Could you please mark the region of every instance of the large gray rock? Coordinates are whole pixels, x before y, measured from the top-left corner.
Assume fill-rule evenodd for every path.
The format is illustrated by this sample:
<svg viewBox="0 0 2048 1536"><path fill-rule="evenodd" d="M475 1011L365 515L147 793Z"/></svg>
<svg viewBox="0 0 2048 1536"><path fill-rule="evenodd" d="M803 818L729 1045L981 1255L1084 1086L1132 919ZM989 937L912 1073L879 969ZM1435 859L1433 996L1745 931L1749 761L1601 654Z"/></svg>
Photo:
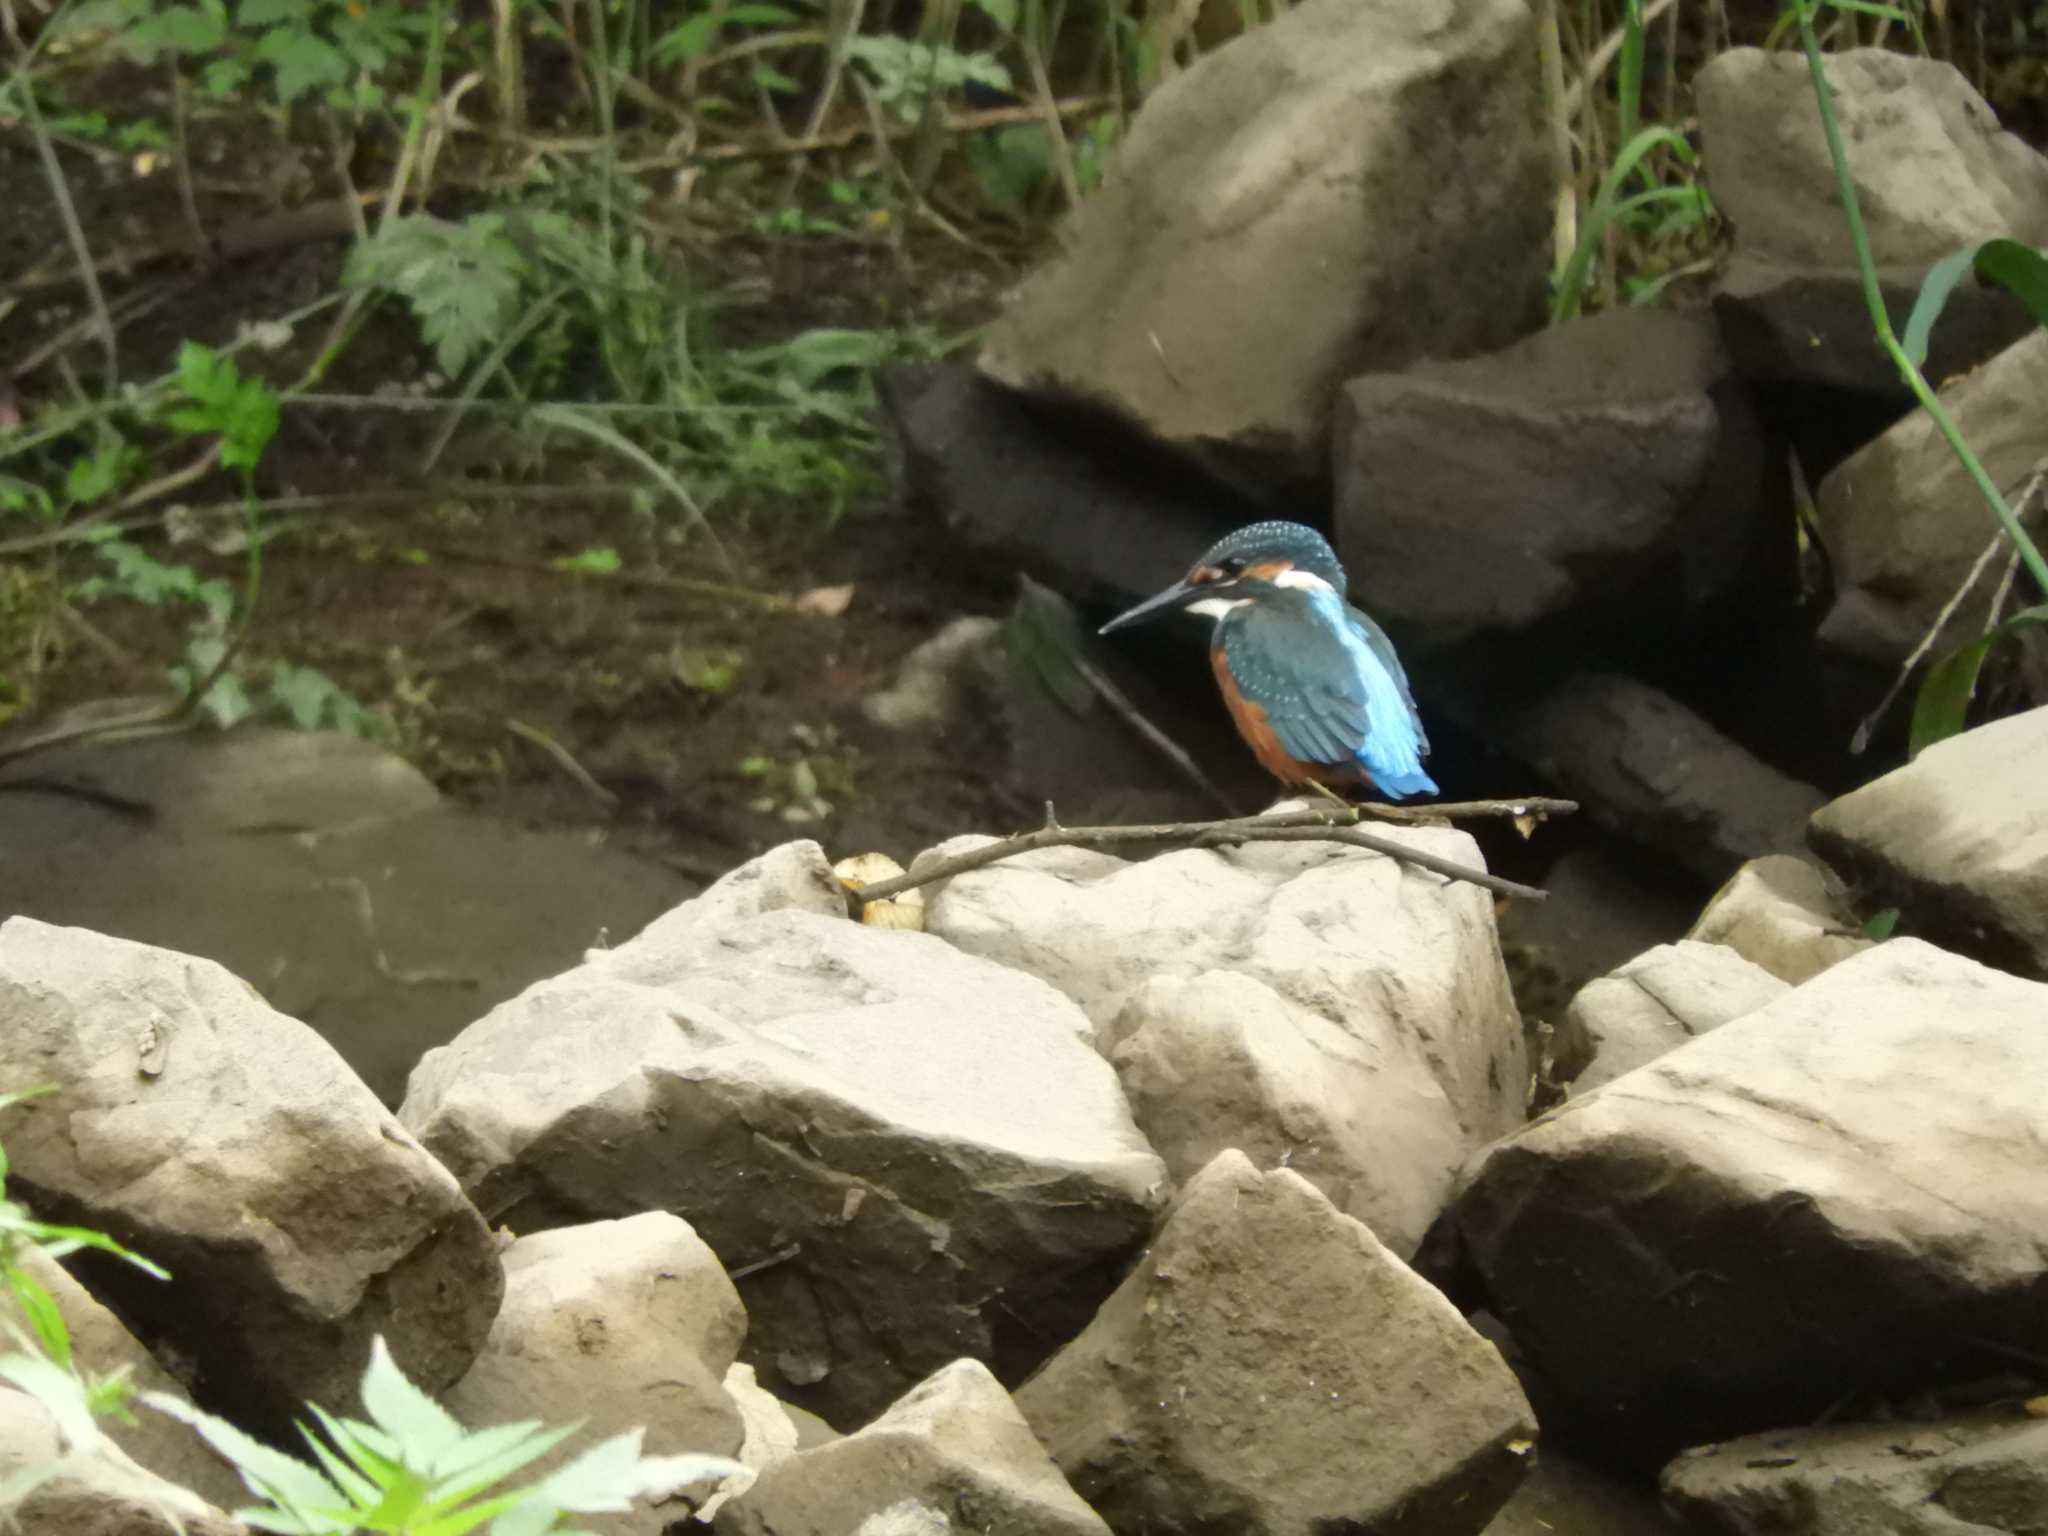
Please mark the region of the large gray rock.
<svg viewBox="0 0 2048 1536"><path fill-rule="evenodd" d="M1308 0L1161 85L1135 120L1101 187L1078 211L1062 254L1014 293L985 342L980 365L991 378L1032 392L1103 408L1169 444L1203 452L1222 465L1317 481L1323 474L1329 411L1340 383L1365 368L1498 347L1534 326L1543 292L1549 193L1541 135L1532 19L1522 0Z"/></svg>
<svg viewBox="0 0 2048 1536"><path fill-rule="evenodd" d="M1823 868L1803 857L1785 854L1748 861L1710 900L1686 935L1686 939L1726 946L1769 973L1795 986L1871 946L1837 884Z"/></svg>
<svg viewBox="0 0 2048 1536"><path fill-rule="evenodd" d="M1423 1057L1377 1048L1250 975L1218 970L1186 978L1159 976L1141 986L1103 1037L1137 1120L1178 1182L1191 1177L1224 1150L1239 1149L1261 1167L1289 1167L1320 1189L1339 1209L1363 1222L1399 1257L1411 1258L1447 1198L1454 1171L1471 1149Z"/></svg>
<svg viewBox="0 0 2048 1536"><path fill-rule="evenodd" d="M839 1536L869 1528L868 1520L918 1531L916 1517L902 1506L935 1511L937 1533L965 1528L995 1536L1108 1536L1108 1527L1069 1487L1003 1388L980 1362L965 1358L939 1370L866 1426L849 1436L767 1466L749 1489L721 1507L713 1526L720 1536Z"/></svg>
<svg viewBox="0 0 2048 1536"><path fill-rule="evenodd" d="M1086 1045L1087 1019L1051 987L918 934L854 924L818 846L799 842L768 853L619 946L503 1005L417 1068L402 1114L491 1214L525 1230L661 1209L683 1216L741 1279L751 1326L749 1356L771 1389L842 1424L871 1416L930 1369L965 1354L1010 1372L1026 1369L1083 1320L1110 1281L1102 1271L1141 1240L1164 1193L1165 1170L1135 1128L1110 1068Z"/></svg>
<svg viewBox="0 0 2048 1536"><path fill-rule="evenodd" d="M1559 1075L1571 1079L1574 1092L1587 1092L1661 1056L1696 1037L1765 1006L1790 990L1787 984L1722 945L1683 941L1646 951L1610 975L1590 982L1571 1002L1564 1031L1570 1043L1558 1050Z"/></svg>
<svg viewBox="0 0 2048 1536"><path fill-rule="evenodd" d="M1120 1531L1228 1530L1254 1536L1306 1536L1320 1531L1472 1533L1481 1532L1527 1471L1536 1428L1521 1391L1493 1345L1476 1335L1450 1303L1300 1177L1285 1169L1260 1174L1240 1152L1225 1152L1186 1186L1146 1255L1082 1334L1019 1391L1017 1404L1078 1492Z"/></svg>
<svg viewBox="0 0 2048 1536"><path fill-rule="evenodd" d="M1897 904L1910 930L2024 975L2048 980L2048 705L1964 732L1924 751L1917 759L1819 810L1808 831L1816 851L1859 884L1872 907Z"/></svg>
<svg viewBox="0 0 2048 1536"><path fill-rule="evenodd" d="M441 1399L446 1407L471 1428L530 1419L583 1424L584 1432L528 1472L539 1477L598 1439L644 1426L643 1450L649 1455L734 1455L746 1436L741 1410L723 1386L747 1330L740 1299L712 1252L683 1221L664 1211L518 1237L504 1252L505 1300L477 1362ZM689 1511L655 1500L637 1503L626 1513L580 1517L579 1526L616 1536L657 1536L666 1524Z"/></svg>
<svg viewBox="0 0 2048 1536"><path fill-rule="evenodd" d="M1292 843L1177 852L1135 863L1075 848L1047 850L957 876L931 890L927 930L964 950L1043 977L1083 1006L1124 1082L1141 1127L1183 1178L1232 1145L1271 1165L1292 1164L1405 1255L1447 1195L1463 1157L1522 1122L1529 1076L1523 1037L1494 934L1491 899L1483 890L1338 844ZM1477 868L1484 863L1469 835L1441 828L1388 828L1381 835ZM958 838L920 857L920 862L982 842Z"/></svg>
<svg viewBox="0 0 2048 1536"><path fill-rule="evenodd" d="M1960 589L1986 545L2004 536L1968 474L1926 411L1914 411L1836 467L1821 483L1816 504L1822 531L1839 593L1820 630L1821 640L1857 656L1895 665L1910 655ZM1974 371L1952 379L1940 389L1944 405L1994 481L2016 499L2035 468L2048 458L2048 426L2039 405L2048 392L2048 334L2037 331ZM2008 547L1939 631L1942 652L1982 632ZM2045 526L2036 513L2033 528Z"/></svg>
<svg viewBox="0 0 2048 1536"><path fill-rule="evenodd" d="M2048 1523L2048 1423L2021 1415L1988 1413L1939 1422L1837 1425L1766 1432L1686 1453L1668 1464L1661 1479L1667 1502L1694 1530L1730 1536L2021 1536L2036 1536Z"/></svg>
<svg viewBox="0 0 2048 1536"><path fill-rule="evenodd" d="M1496 354L1452 362L1424 361L1394 372L1383 363L1344 386L1335 426L1336 535L1362 606L1396 630L1416 656L1483 635L1498 644L1530 630L1626 632L1638 644L1679 633L1738 580L1760 597L1771 579L1789 604L1792 518L1783 466L1729 362L1712 318L1701 312L1625 307L1540 333Z"/></svg>
<svg viewBox="0 0 2048 1536"><path fill-rule="evenodd" d="M1906 386L1874 340L1806 62L1793 50L1734 49L1721 53L1693 81L1711 189L1735 233L1734 258L1716 302L1735 353L1752 376L1775 381L1832 384L1907 404ZM2048 244L2048 161L1998 127L1995 114L1952 65L1876 49L1830 53L1826 68L1874 258L1881 270L1893 324L1902 327L1925 269L1952 251L1995 235ZM1935 332L1928 370L1937 379L1973 366L2032 327L2024 309L2003 293L1964 288Z"/></svg>
<svg viewBox="0 0 2048 1536"><path fill-rule="evenodd" d="M1558 1109L1490 1150L1451 1214L1490 1302L1555 1398L1545 1422L1576 1427L1616 1450L1663 1457L1683 1446L1809 1417L1871 1395L1910 1393L2048 1355L2048 1169L2038 1151L2048 1136L2048 985L2019 980L1914 940L1897 939L1840 964L1782 998Z"/></svg>
<svg viewBox="0 0 2048 1536"><path fill-rule="evenodd" d="M167 1283L99 1254L81 1253L69 1265L176 1374L202 1404L283 1431L309 1399L335 1407L352 1401L374 1336L382 1334L405 1373L432 1392L446 1387L474 1361L503 1293L490 1232L448 1172L416 1142L309 1028L268 1008L247 984L211 962L19 917L0 925L0 1082L59 1084L59 1092L18 1107L5 1132L13 1190L45 1218L101 1229L172 1272Z"/></svg>

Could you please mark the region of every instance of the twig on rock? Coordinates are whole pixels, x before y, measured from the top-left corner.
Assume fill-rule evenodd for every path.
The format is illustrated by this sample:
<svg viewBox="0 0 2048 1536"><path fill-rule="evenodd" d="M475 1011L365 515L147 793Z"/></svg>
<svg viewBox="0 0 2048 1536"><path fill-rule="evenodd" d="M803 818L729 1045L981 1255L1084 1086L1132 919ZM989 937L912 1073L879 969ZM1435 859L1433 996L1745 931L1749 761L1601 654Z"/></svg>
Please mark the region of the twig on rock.
<svg viewBox="0 0 2048 1536"><path fill-rule="evenodd" d="M1253 842L1330 841L1365 848L1456 881L1475 884L1501 894L1537 901L1547 899L1544 891L1414 849L1393 840L1359 830L1356 824L1368 807L1316 808L1215 821L1070 828L1060 825L1049 803L1044 827L933 862L908 874L849 890L849 907L857 917L862 906L1029 852L1055 847L1107 848L1127 844L1177 844L1209 848ZM1534 799L1478 802L1434 808L1437 814L1493 815L1565 814L1578 808L1573 801Z"/></svg>

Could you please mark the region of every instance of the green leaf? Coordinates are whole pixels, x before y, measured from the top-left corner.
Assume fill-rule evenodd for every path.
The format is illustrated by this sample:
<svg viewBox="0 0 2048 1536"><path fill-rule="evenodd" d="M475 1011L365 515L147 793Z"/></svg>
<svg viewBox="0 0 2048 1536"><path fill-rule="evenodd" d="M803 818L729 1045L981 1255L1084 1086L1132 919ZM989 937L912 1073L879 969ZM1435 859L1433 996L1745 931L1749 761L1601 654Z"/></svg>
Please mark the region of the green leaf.
<svg viewBox="0 0 2048 1536"><path fill-rule="evenodd" d="M1916 367L1924 366L1931 331L1953 291L1965 274L1973 270L1978 247L1972 246L1955 252L1935 264L1925 276L1901 337L1901 345Z"/></svg>
<svg viewBox="0 0 2048 1536"><path fill-rule="evenodd" d="M219 8L193 5L169 5L158 10L154 16L131 29L124 40L131 49L149 59L166 49L188 53L208 53L222 46L227 36L226 20Z"/></svg>
<svg viewBox="0 0 2048 1536"><path fill-rule="evenodd" d="M39 1355L19 1353L0 1356L0 1377L37 1400L50 1415L68 1446L77 1450L97 1447L102 1437L88 1403L85 1385L73 1371Z"/></svg>
<svg viewBox="0 0 2048 1536"><path fill-rule="evenodd" d="M612 575L622 568L622 560L615 549L600 546L588 548L572 556L557 557L549 562L552 569L568 574L597 575Z"/></svg>
<svg viewBox="0 0 2048 1536"><path fill-rule="evenodd" d="M1623 188L1646 158L1660 147L1670 150L1674 157L1688 167L1696 165L1698 156L1686 139L1675 130L1658 124L1645 128L1622 146L1602 181L1581 228L1579 240L1558 279L1552 301L1551 321L1557 324L1577 314L1582 306L1588 271L1611 223Z"/></svg>
<svg viewBox="0 0 2048 1536"><path fill-rule="evenodd" d="M523 1421L474 1432L443 1460L439 1481L430 1492L429 1512L436 1515L477 1494L543 1456L580 1428L579 1423L549 1429L537 1421Z"/></svg>
<svg viewBox="0 0 2048 1536"><path fill-rule="evenodd" d="M693 691L715 694L727 693L737 683L744 657L737 650L719 648L681 648L672 653L672 669L678 681Z"/></svg>
<svg viewBox="0 0 2048 1536"><path fill-rule="evenodd" d="M243 28L251 30L280 23L295 23L309 27L313 19L314 5L313 0L242 0L238 14L239 23Z"/></svg>
<svg viewBox="0 0 2048 1536"><path fill-rule="evenodd" d="M1019 10L1019 0L973 0L977 7L1006 35L1014 35L1017 29Z"/></svg>
<svg viewBox="0 0 2048 1536"><path fill-rule="evenodd" d="M462 1443L466 1433L456 1419L406 1377L394 1361L381 1334L375 1338L361 1388L362 1403L370 1418L402 1447L407 1464L429 1474L446 1454Z"/></svg>
<svg viewBox="0 0 2048 1536"><path fill-rule="evenodd" d="M1087 714L1099 700L1096 692L1075 662L1086 651L1085 631L1072 607L1061 594L1020 575L1020 593L1004 626L1003 636L1010 665L1015 672L1044 686L1061 706L1078 717Z"/></svg>
<svg viewBox="0 0 2048 1536"><path fill-rule="evenodd" d="M712 9L690 17L655 41L652 53L654 63L666 66L682 64L706 52L717 38L726 19L718 10Z"/></svg>
<svg viewBox="0 0 2048 1536"><path fill-rule="evenodd" d="M1891 937L1897 926L1901 913L1899 907L1890 907L1882 910L1872 916L1863 926L1862 931L1865 936L1875 941L1881 942Z"/></svg>
<svg viewBox="0 0 2048 1536"><path fill-rule="evenodd" d="M300 1523L294 1529L340 1533L354 1530L354 1522L342 1518L349 1505L343 1494L316 1469L251 1437L233 1425L166 1393L146 1392L139 1395L146 1405L195 1428L203 1439L232 1464L251 1490ZM247 1511L238 1513L247 1522Z"/></svg>
<svg viewBox="0 0 2048 1536"><path fill-rule="evenodd" d="M2048 326L2048 255L2015 239L1997 238L1953 252L1929 269L1922 282L1901 337L1901 345L1916 367L1924 366L1933 328L1965 273L1974 272L1980 279L2000 283L2024 303L2038 325Z"/></svg>
<svg viewBox="0 0 2048 1536"><path fill-rule="evenodd" d="M273 668L270 684L270 695L285 708L295 726L302 730L315 730L324 720L332 704L342 691L325 674L314 668L280 663Z"/></svg>
<svg viewBox="0 0 2048 1536"><path fill-rule="evenodd" d="M1934 664L1922 678L1916 695L1909 732L1909 757L1917 757L1925 748L1962 731L1984 661L1997 641L2028 625L2048 625L2048 605L2019 611L1984 635L1969 641Z"/></svg>
<svg viewBox="0 0 2048 1536"><path fill-rule="evenodd" d="M51 1294L24 1269L10 1264L5 1267L6 1281L37 1339L48 1356L60 1367L69 1370L73 1368L70 1334L59 1309Z"/></svg>
<svg viewBox="0 0 2048 1536"><path fill-rule="evenodd" d="M202 73L202 84L207 94L217 99L231 96L243 88L254 76L253 64L242 56L232 55L211 61Z"/></svg>
<svg viewBox="0 0 2048 1536"><path fill-rule="evenodd" d="M39 1084L26 1088L0 1092L0 1111L56 1092L57 1084ZM0 1161L0 1171L4 1171L5 1163Z"/></svg>
<svg viewBox="0 0 2048 1536"><path fill-rule="evenodd" d="M403 217L351 253L343 279L349 286L390 291L407 300L443 372L451 378L463 372L472 358L489 348L512 318L523 287L534 276L530 263L506 233L503 215L483 212L456 224L424 216ZM536 220L530 227L545 240L551 227Z"/></svg>
<svg viewBox="0 0 2048 1536"><path fill-rule="evenodd" d="M275 74L275 90L280 101L287 105L304 95L342 84L349 76L349 60L334 44L312 32L293 27L278 27L266 32L256 48L256 58L271 65Z"/></svg>
<svg viewBox="0 0 2048 1536"><path fill-rule="evenodd" d="M2048 327L2048 254L2016 240L1993 239L1978 247L1975 263L1979 275L2003 286L2023 302L2038 326Z"/></svg>

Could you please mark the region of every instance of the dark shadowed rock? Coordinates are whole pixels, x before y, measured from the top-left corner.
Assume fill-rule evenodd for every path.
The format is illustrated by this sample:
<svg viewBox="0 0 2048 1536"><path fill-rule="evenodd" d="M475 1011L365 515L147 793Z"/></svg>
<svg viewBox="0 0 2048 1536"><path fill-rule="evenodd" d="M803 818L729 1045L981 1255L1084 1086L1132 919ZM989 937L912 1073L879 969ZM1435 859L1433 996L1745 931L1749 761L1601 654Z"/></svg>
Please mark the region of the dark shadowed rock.
<svg viewBox="0 0 2048 1536"><path fill-rule="evenodd" d="M1495 689L1477 705L1466 703L1470 718L1501 750L1534 766L1564 793L1585 803L1598 822L1635 842L1665 853L1705 880L1720 881L1745 860L1801 847L1806 819L1826 799L1819 790L1788 777L1751 754L1671 696L1643 682L1612 672L1576 670L1545 682Z"/></svg>
<svg viewBox="0 0 2048 1536"><path fill-rule="evenodd" d="M1666 1500L1691 1530L1721 1536L2032 1536L2048 1528L2048 1422L2015 1414L1984 1414L1930 1423L1899 1422L1777 1430L1687 1452L1666 1466L1662 1480Z"/></svg>
<svg viewBox="0 0 2048 1536"><path fill-rule="evenodd" d="M1730 948L1765 971L1795 986L1871 945L1862 933L1837 879L1814 861L1785 853L1747 862L1712 898L1684 937Z"/></svg>
<svg viewBox="0 0 2048 1536"><path fill-rule="evenodd" d="M1860 885L1872 905L1899 904L1909 929L2021 974L2048 980L2048 706L1981 726L1932 746L1910 763L1817 811L1809 835L1816 851Z"/></svg>
<svg viewBox="0 0 2048 1536"><path fill-rule="evenodd" d="M970 1530L996 1536L1108 1536L1108 1527L1070 1488L1002 1387L980 1362L964 1359L942 1368L857 1432L764 1468L750 1488L721 1507L714 1525L720 1536L842 1536L874 1528L902 1532ZM936 1511L937 1521L921 1525L905 1506Z"/></svg>
<svg viewBox="0 0 2048 1536"><path fill-rule="evenodd" d="M1079 1493L1120 1532L1225 1530L1255 1536L1306 1536L1325 1531L1477 1536L1520 1482L1531 1460L1535 1423L1508 1367L1443 1296L1291 1170L1258 1173L1241 1153L1229 1150L1188 1183L1144 1258L1082 1333L1017 1393L1018 1406Z"/></svg>
<svg viewBox="0 0 2048 1536"><path fill-rule="evenodd" d="M107 1308L97 1301L63 1266L39 1251L29 1251L15 1262L51 1295L69 1333L75 1360L89 1373L106 1374L125 1369L135 1390L185 1395L176 1382ZM248 1492L237 1473L185 1423L156 1411L136 1410L132 1425L102 1419L104 1433L141 1467L225 1510L245 1504Z"/></svg>
<svg viewBox="0 0 2048 1536"><path fill-rule="evenodd" d="M1838 595L1820 630L1821 640L1856 656L1895 666L1913 653L1968 577L1988 544L1999 543L1998 560L1943 624L1937 655L1982 632L2009 546L1994 516L1929 414L1915 410L1840 464L1820 483L1817 505L1821 530L1833 567ZM1971 373L1951 380L1940 391L1944 405L1996 485L2015 503L2035 471L2048 466L2048 423L2041 406L2048 393L2048 335L2037 331ZM2038 536L2048 521L2034 511L2031 524Z"/></svg>
<svg viewBox="0 0 2048 1536"><path fill-rule="evenodd" d="M1535 323L1543 288L1548 208L1531 13L1519 0L1311 0L1213 53L1154 93L1134 122L1101 187L1077 212L1062 253L1018 289L986 339L980 365L991 378L1036 393L1101 409L1228 469L1298 481L1322 480L1331 403L1341 382L1364 367L1498 347Z"/></svg>
<svg viewBox="0 0 2048 1536"><path fill-rule="evenodd" d="M70 1266L205 1404L283 1433L307 1398L335 1408L352 1402L375 1335L383 1334L404 1371L431 1392L447 1387L474 1361L502 1297L502 1277L489 1231L448 1172L415 1141L309 1028L268 1008L248 985L211 961L16 917L0 926L0 1082L60 1084L59 1092L17 1108L5 1131L13 1189L45 1218L103 1229L172 1272L167 1283L100 1255L80 1254Z"/></svg>
<svg viewBox="0 0 2048 1536"><path fill-rule="evenodd" d="M749 1356L769 1387L846 1425L874 1414L938 1364L969 1354L1013 1373L1030 1367L1082 1321L1112 1280L1105 1271L1142 1239L1164 1194L1165 1171L1133 1124L1112 1071L1086 1044L1087 1018L1054 988L918 933L866 927L846 918L843 894L815 843L773 849L618 947L496 1009L417 1068L402 1112L493 1216L524 1230L660 1209L682 1215L729 1268L755 1270L740 1282L750 1321Z"/></svg>
<svg viewBox="0 0 2048 1536"><path fill-rule="evenodd" d="M1229 528L1263 515L1256 499L1232 493L1118 428L1081 423L1074 412L1055 412L988 381L964 364L889 371L880 381L884 415L893 437L899 494L914 510L938 517L959 539L1046 575L1068 590L1119 603L1132 601L1183 575L1192 559Z"/></svg>
<svg viewBox="0 0 2048 1536"><path fill-rule="evenodd" d="M1352 575L1355 599L1423 654L1482 634L1498 643L1537 628L1568 634L1625 632L1639 645L1679 632L1740 577L1785 585L1793 526L1783 469L1706 313L1622 308L1547 331L1490 356L1367 374L1347 383L1338 404L1333 452L1338 546Z"/></svg>
<svg viewBox="0 0 2048 1536"><path fill-rule="evenodd" d="M1490 1150L1452 1213L1489 1300L1544 1383L1546 1424L1575 1430L1612 1453L1662 1459L1683 1446L1815 1416L1875 1397L1906 1395L2048 1359L2048 1168L2039 1155L2048 1127L2048 985L2016 979L1916 941L1897 939L1842 963L1776 1001L1558 1109Z"/></svg>
<svg viewBox="0 0 2048 1536"><path fill-rule="evenodd" d="M1837 385L1907 405L1908 389L1874 339L1805 60L1794 50L1732 49L1713 59L1693 80L1711 192L1735 231L1734 259L1715 302L1732 349L1749 377L1776 382ZM1902 328L1924 271L1950 252L1993 236L2011 236L2036 245L2048 240L2048 160L2000 129L1991 109L1952 65L1872 48L1829 54L1826 67L1861 208L1894 325ZM1935 334L1928 370L1936 380L1974 366L2032 328L2024 308L2001 291L1965 287L1957 293Z"/></svg>

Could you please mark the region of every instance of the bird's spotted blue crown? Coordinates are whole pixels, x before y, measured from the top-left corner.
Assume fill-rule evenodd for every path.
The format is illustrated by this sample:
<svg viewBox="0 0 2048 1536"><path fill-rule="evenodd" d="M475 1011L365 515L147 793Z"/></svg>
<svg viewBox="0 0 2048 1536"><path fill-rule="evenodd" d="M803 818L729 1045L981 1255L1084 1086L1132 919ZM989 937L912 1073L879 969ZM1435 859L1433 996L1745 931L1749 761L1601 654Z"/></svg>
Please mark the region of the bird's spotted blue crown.
<svg viewBox="0 0 2048 1536"><path fill-rule="evenodd" d="M1403 669L1388 638L1370 618L1348 604L1346 574L1326 538L1303 524L1275 521L1247 525L1211 546L1181 581L1103 625L1103 633L1180 609L1214 619L1211 660L1226 703L1241 734L1263 765L1286 785L1364 783L1395 799L1438 791L1422 764L1430 749Z"/></svg>

